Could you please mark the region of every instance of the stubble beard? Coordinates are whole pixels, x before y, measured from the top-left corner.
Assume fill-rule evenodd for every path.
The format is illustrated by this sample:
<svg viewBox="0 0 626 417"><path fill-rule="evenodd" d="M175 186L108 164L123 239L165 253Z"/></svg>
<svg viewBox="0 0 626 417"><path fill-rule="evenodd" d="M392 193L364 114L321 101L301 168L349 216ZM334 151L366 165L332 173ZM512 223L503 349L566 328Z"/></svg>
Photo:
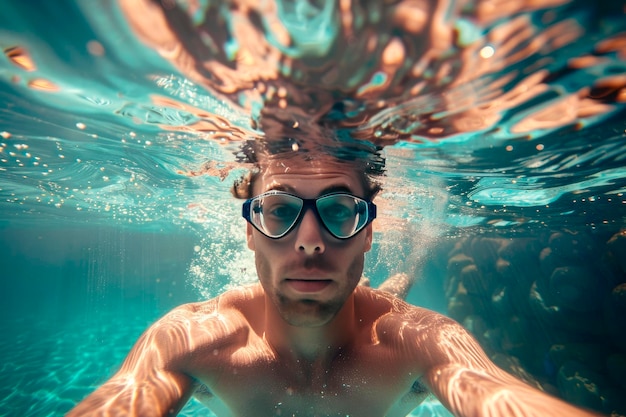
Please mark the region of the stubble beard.
<svg viewBox="0 0 626 417"><path fill-rule="evenodd" d="M295 299L289 297L283 293L278 285L274 281L269 282L269 289L264 284L263 286L266 293L284 321L290 325L300 327L320 327L325 325L332 321L340 311L360 280L363 271L364 261L364 256L363 254L355 258L347 270L346 277L346 281L340 285L337 291L337 296L324 301L303 298ZM271 269L267 260L261 259L257 258L257 269L259 276L272 277Z"/></svg>

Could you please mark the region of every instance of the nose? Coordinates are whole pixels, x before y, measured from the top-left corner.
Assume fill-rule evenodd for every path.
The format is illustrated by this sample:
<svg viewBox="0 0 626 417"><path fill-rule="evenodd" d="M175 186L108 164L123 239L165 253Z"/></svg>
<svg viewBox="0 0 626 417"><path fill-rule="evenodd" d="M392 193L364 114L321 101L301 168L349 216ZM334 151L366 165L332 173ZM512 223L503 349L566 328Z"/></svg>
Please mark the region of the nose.
<svg viewBox="0 0 626 417"><path fill-rule="evenodd" d="M296 231L297 235L295 243L295 247L296 251L301 252L308 256L316 254L322 254L325 250L325 246L322 234L321 225L312 210L307 210L304 215Z"/></svg>

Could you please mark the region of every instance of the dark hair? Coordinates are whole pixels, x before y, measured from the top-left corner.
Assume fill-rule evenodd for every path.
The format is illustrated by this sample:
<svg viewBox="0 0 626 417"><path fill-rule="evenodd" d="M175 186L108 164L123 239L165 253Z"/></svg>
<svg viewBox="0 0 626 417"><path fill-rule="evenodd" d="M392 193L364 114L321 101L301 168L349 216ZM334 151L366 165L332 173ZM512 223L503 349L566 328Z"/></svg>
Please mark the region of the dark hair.
<svg viewBox="0 0 626 417"><path fill-rule="evenodd" d="M262 172L261 162L266 158L278 159L282 156L289 158L295 155L304 156L304 160L314 160L316 155L322 154L330 156L340 162L348 164L358 173L362 173L361 177L366 194L364 198L371 201L382 188L379 178L385 174L385 159L382 153L382 148L367 141L351 139L349 141L345 139L322 144L316 142L311 150L311 143L306 148L294 138L282 138L269 141L265 140L247 140L236 155L237 162L250 164L254 165L250 169L235 181L231 189L232 196L242 199L252 198L254 184Z"/></svg>

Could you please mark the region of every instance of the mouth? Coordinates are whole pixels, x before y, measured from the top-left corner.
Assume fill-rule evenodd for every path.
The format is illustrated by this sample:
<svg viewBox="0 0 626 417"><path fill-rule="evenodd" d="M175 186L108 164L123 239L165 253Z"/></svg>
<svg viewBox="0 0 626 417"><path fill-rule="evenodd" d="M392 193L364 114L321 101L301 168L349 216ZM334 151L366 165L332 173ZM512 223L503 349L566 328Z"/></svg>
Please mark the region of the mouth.
<svg viewBox="0 0 626 417"><path fill-rule="evenodd" d="M312 293L321 291L328 287L333 281L329 279L287 279L286 283L289 287L298 292L308 293Z"/></svg>

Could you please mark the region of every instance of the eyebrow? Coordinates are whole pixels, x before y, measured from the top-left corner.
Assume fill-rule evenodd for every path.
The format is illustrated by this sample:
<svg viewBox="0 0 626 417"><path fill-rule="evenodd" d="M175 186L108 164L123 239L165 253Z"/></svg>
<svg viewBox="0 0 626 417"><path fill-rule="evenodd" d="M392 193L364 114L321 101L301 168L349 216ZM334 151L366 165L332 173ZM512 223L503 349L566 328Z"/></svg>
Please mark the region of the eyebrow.
<svg viewBox="0 0 626 417"><path fill-rule="evenodd" d="M346 192L344 193L354 194L354 191L349 188L348 186L344 185L332 185L322 190L317 196L319 197L330 194L337 193ZM295 195L297 193L293 187L287 185L275 184L266 191L271 191L273 190L287 192Z"/></svg>
<svg viewBox="0 0 626 417"><path fill-rule="evenodd" d="M328 187L322 191L319 195L320 196L326 195L329 194L341 192L345 192L350 194L354 194L354 192L348 187L344 185L335 185Z"/></svg>

